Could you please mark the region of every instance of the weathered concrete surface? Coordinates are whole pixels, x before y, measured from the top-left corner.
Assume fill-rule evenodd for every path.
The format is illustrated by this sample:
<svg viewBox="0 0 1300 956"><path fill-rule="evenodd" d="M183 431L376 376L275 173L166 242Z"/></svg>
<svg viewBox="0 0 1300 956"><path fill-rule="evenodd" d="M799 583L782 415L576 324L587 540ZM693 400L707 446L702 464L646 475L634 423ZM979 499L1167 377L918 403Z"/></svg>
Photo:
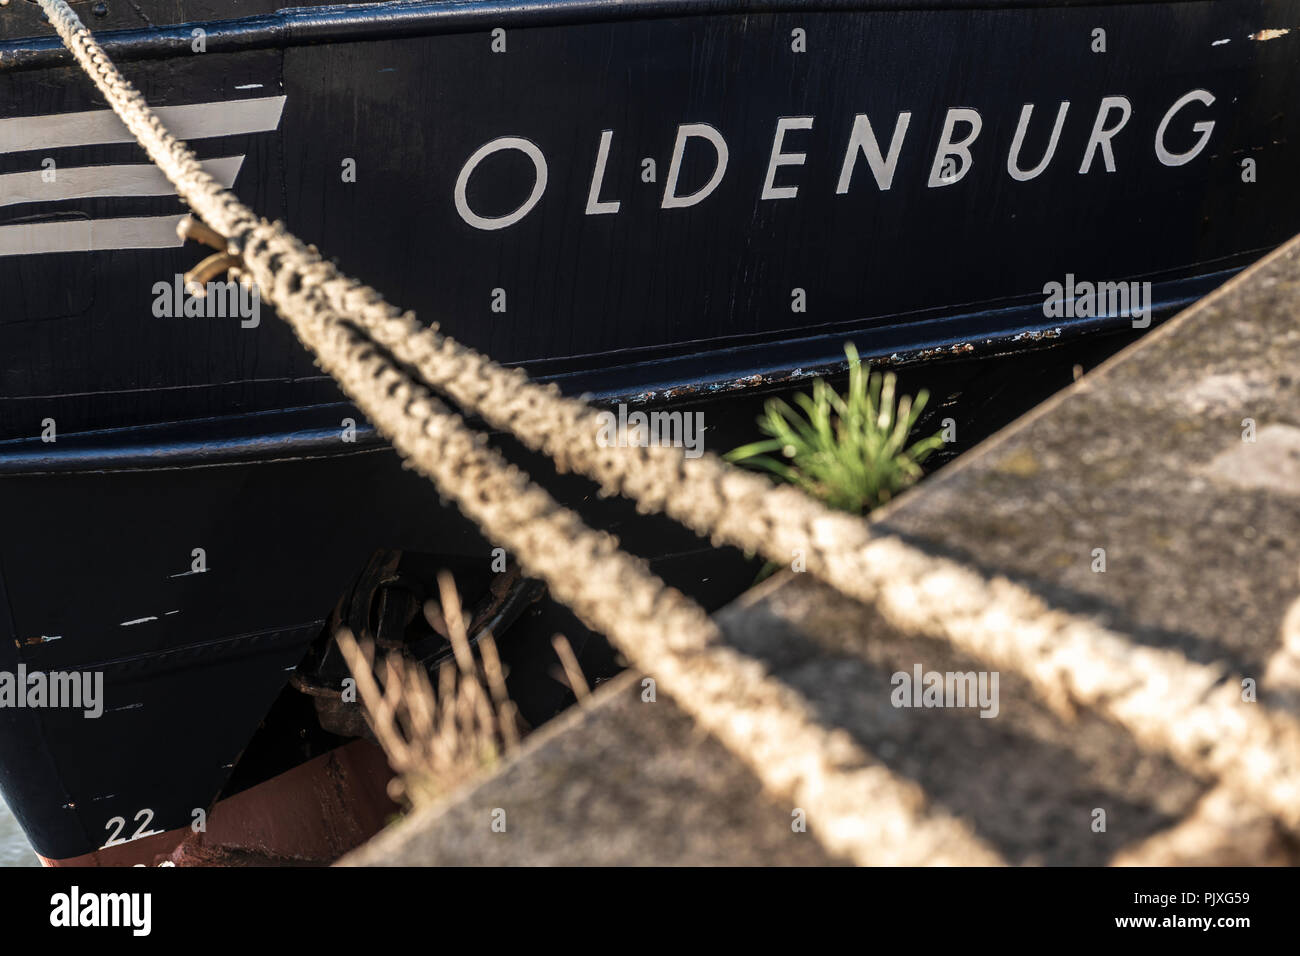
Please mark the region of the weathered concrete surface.
<svg viewBox="0 0 1300 956"><path fill-rule="evenodd" d="M676 864L723 865L765 864L820 865L836 863L809 834L792 831L790 808L776 804L735 756L714 739L699 732L688 717L659 692L654 703L645 702L639 676L627 673L601 687L586 709L574 709L531 737L520 755L499 773L460 797L387 830L342 861L346 865L672 865ZM496 810L504 810L505 832L492 829Z"/></svg>
<svg viewBox="0 0 1300 956"><path fill-rule="evenodd" d="M914 672L978 673L988 666L959 654L944 642L899 633L869 608L853 603L807 575L791 575L743 598L719 616L732 642L764 661L786 681L816 703L824 722L843 728L898 776L918 782L932 800L966 821L1011 864L1105 865L1126 854L1153 863L1146 844L1199 810L1199 802L1214 790L1162 755L1145 752L1126 731L1087 711L1059 715L1036 695L1025 680L1008 671L998 672L997 716L983 718L979 708L894 707L895 675ZM1292 844L1269 819L1253 814L1234 817L1235 839L1225 846L1216 842L1212 863L1291 862ZM1104 810L1105 832L1093 828L1101 818ZM1194 861L1212 862L1201 854Z"/></svg>
<svg viewBox="0 0 1300 956"><path fill-rule="evenodd" d="M1300 592L1300 468L1300 246L1294 242L1115 358L904 498L879 519L882 529L908 534L979 566L1026 582L1058 605L1089 612L1138 641L1179 650L1197 661L1222 661L1246 675L1260 676L1279 647L1280 624ZM1093 572L1093 549L1105 549L1106 573ZM1250 419L1255 425L1254 443L1242 440Z"/></svg>
<svg viewBox="0 0 1300 956"><path fill-rule="evenodd" d="M1135 642L1167 648L1257 680L1261 705L1292 708L1300 688L1300 323L1300 244L1293 243L877 515L881 528L1032 588L1058 608L1093 617ZM987 667L935 641L897 633L874 613L802 574L771 580L717 616L729 639L815 703L822 723L842 729L901 778L917 782L935 804L960 817L1011 863L1295 863L1298 847L1265 816L1237 805L1221 790L1138 746L1127 732L1091 714L1054 713L1014 673L999 673L998 717L981 719L978 710L895 707L892 675L922 671L978 672ZM741 761L707 738L699 738L665 694L650 705L622 681L588 711L548 732L502 774L452 805L419 815L353 856L351 862L794 863L826 861L813 839L790 828L791 810L779 795L763 795ZM507 811L507 834L491 833L489 815L496 806Z"/></svg>

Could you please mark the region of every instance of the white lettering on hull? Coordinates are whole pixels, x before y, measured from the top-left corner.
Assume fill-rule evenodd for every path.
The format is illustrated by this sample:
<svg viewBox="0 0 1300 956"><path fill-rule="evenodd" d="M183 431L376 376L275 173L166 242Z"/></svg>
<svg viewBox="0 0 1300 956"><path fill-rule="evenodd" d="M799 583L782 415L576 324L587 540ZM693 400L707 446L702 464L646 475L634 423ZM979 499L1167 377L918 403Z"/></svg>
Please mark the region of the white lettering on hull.
<svg viewBox="0 0 1300 956"><path fill-rule="evenodd" d="M533 142L517 137L499 137L476 150L461 169L455 187L455 205L463 221L480 230L498 230L518 223L542 200L546 187L546 157ZM723 133L707 123L687 123L678 126L660 208L675 209L697 206L717 190L728 170L730 151ZM510 215L487 219L469 208L464 191L470 175L486 155L507 147L523 150L533 162L537 173L530 197ZM835 188L837 196L850 193L858 157L865 157L878 192L893 189L913 117L911 110L897 113L886 153L867 114L859 113L853 119ZM939 141L929 166L927 188L954 186L964 180L991 148L986 140L978 143L985 121L982 113L972 107L950 107L945 112ZM759 194L760 201L797 199L803 188L818 189L817 184L799 183L796 168L805 166L809 153L790 150L785 143L788 134L813 130L816 116L778 117ZM1127 96L1109 95L1100 99L1077 173L1088 176L1098 161L1108 174L1119 169L1115 147L1135 113ZM1213 93L1197 88L1178 98L1162 115L1154 136L1154 156L1163 168L1186 165L1204 152L1217 122L1203 119L1189 124L1197 139L1186 151L1176 153L1169 143L1170 129L1183 111L1198 103L1207 108L1216 102ZM1039 178L1054 163L1072 104L1066 99L1058 104L1041 158L1029 169L1022 166L1022 154L1033 118L1035 103L1023 104L1005 156L1005 172L1017 183ZM584 211L586 215L617 215L622 205L618 199L602 199L616 130L601 130ZM705 140L714 150L714 166L706 183L686 196L677 192L684 156L693 138Z"/></svg>

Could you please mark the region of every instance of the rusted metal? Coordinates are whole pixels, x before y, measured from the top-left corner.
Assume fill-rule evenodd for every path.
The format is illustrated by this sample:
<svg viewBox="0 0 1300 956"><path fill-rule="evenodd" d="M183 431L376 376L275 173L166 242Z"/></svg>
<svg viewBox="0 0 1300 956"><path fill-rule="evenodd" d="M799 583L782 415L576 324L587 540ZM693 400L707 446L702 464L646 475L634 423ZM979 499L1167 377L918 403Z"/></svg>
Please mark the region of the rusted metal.
<svg viewBox="0 0 1300 956"><path fill-rule="evenodd" d="M47 867L119 866L326 865L378 832L398 808L387 796L387 785L393 776L381 751L369 741L357 740L331 751L271 779L218 802L207 815L203 831L177 829L65 859L40 858Z"/></svg>

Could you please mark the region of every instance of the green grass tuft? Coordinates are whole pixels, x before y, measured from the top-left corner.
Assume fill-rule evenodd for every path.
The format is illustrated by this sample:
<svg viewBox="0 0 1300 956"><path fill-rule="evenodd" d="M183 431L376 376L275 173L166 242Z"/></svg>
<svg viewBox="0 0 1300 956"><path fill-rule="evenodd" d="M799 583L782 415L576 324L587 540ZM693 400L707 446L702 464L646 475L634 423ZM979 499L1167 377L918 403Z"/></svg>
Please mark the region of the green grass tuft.
<svg viewBox="0 0 1300 956"><path fill-rule="evenodd" d="M821 379L814 380L812 394L797 394L794 400L803 414L778 397L769 400L757 422L767 439L739 447L725 456L727 461L768 471L836 509L861 515L881 506L922 477L922 462L944 443L938 433L908 445L909 437L929 397L926 391L896 399L896 375L872 373L862 365L854 345L844 347L849 361L848 391L842 396Z"/></svg>

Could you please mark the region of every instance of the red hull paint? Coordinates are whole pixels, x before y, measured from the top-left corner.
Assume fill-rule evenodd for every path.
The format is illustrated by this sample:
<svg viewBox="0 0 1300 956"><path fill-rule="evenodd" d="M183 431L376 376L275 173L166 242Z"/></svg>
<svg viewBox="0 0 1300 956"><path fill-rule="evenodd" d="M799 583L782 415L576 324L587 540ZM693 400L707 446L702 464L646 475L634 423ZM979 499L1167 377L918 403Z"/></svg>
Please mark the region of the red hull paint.
<svg viewBox="0 0 1300 956"><path fill-rule="evenodd" d="M188 828L170 831L75 857L57 860L41 858L44 865L61 867L158 865L170 863L180 866L281 865L327 865L380 830L399 808L387 797L387 785L393 775L380 749L369 741L357 740L219 802L208 817L206 832L196 833Z"/></svg>

